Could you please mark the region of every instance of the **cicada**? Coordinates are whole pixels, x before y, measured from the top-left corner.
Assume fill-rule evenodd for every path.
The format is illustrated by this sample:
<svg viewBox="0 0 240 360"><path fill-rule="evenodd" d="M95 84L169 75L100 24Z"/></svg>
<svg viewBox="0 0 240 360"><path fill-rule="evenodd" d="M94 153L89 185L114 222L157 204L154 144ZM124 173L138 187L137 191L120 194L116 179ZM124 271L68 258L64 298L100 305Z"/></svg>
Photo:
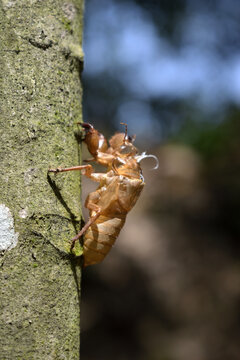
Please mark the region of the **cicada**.
<svg viewBox="0 0 240 360"><path fill-rule="evenodd" d="M132 144L136 137L130 137L127 132L127 125L125 124L125 133L117 133L110 138L109 144L104 136L89 123L81 123L84 133L84 140L92 157L90 160L87 160L88 164L66 168L49 169L49 172L58 173L68 171L80 170L86 176L92 180L99 183L98 188L89 194L85 202L85 206L89 211L89 219L81 230L71 241L71 252L77 240L84 235L83 248L84 267L101 262L110 251L124 224L128 213L133 207L138 199L142 191L145 184L140 165L140 161L147 157L152 157L157 158L154 155L138 154L138 149ZM102 165L107 168L106 173L95 173L91 164L92 161Z"/></svg>

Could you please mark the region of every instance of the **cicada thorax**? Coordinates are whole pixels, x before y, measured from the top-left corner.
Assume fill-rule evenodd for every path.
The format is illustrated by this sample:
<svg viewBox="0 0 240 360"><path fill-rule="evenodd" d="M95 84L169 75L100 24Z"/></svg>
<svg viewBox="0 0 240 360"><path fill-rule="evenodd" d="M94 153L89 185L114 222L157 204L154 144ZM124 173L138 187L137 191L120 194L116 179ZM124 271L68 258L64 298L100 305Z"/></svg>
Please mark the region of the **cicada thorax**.
<svg viewBox="0 0 240 360"><path fill-rule="evenodd" d="M123 144L124 144L125 138L125 134L123 133L118 133L114 135L110 138L109 142L110 146L108 150L108 152L113 152L118 149L120 149Z"/></svg>
<svg viewBox="0 0 240 360"><path fill-rule="evenodd" d="M140 165L136 160L134 156L130 157L131 156L124 156L124 154L121 154L121 156L116 157L112 164L112 167L118 176L122 175L130 179L142 179L142 171Z"/></svg>

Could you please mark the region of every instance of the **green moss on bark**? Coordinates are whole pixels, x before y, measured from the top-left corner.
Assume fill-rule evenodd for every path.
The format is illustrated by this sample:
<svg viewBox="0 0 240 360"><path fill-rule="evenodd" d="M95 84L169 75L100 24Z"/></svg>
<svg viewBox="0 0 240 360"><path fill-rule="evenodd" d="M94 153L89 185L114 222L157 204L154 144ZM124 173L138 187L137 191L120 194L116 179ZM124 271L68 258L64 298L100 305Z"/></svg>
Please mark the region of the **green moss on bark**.
<svg viewBox="0 0 240 360"><path fill-rule="evenodd" d="M82 58L70 49L77 48L80 55L82 32L83 0L74 0L69 3L61 0L47 1L27 0L23 2L3 0L0 6L0 60L1 71L0 80L0 117L1 145L0 154L2 167L0 183L0 202L9 208L14 218L15 232L20 233L17 246L1 255L1 265L0 346L2 359L79 359L79 334L80 268L77 260L69 256L69 242L79 229L81 212L80 205L80 174L71 173L48 177L47 172L49 167L77 165L80 161L80 149L74 135L75 123L81 120L81 102L82 94L80 76ZM76 253L82 254L79 246Z"/></svg>

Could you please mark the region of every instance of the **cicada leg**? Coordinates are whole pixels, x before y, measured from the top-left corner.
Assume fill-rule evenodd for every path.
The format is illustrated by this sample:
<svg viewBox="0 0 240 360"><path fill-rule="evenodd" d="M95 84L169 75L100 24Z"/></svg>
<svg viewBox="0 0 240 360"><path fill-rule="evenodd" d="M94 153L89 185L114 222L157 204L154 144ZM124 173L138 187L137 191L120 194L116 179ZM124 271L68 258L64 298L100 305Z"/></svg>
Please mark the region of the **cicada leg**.
<svg viewBox="0 0 240 360"><path fill-rule="evenodd" d="M100 173L94 173L93 171L93 167L89 164L85 165L81 165L72 167L64 168L59 167L55 169L49 169L48 172L52 172L56 174L62 172L84 170L84 175L95 181L99 182L107 175ZM89 218L88 222L87 222L81 230L75 237L71 239L71 246L70 250L72 251L75 245L75 242L82 236L95 220L99 217L101 213L101 209L95 204L91 202L88 205L88 209L94 211L95 215Z"/></svg>
<svg viewBox="0 0 240 360"><path fill-rule="evenodd" d="M92 166L89 164L85 165L82 165L76 166L65 168L57 167L59 168L53 169L49 169L47 173L52 172L56 174L60 172L74 171L85 170L85 174L86 176L90 176L92 174L93 170Z"/></svg>
<svg viewBox="0 0 240 360"><path fill-rule="evenodd" d="M93 210L97 213L94 216L90 217L86 224L84 226L81 230L75 237L71 239L71 243L72 242L70 250L72 251L75 245L75 243L87 230L96 220L100 215L101 214L101 210L97 205L93 204L91 204L91 210Z"/></svg>

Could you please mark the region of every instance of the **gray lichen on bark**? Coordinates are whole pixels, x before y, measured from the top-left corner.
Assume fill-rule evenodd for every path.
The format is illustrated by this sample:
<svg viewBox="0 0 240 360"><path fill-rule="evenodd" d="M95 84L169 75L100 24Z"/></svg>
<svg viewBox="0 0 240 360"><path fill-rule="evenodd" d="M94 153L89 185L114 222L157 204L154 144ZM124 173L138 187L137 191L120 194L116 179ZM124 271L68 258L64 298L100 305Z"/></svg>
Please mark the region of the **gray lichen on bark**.
<svg viewBox="0 0 240 360"><path fill-rule="evenodd" d="M79 331L80 271L78 260L69 256L69 241L79 229L80 215L80 176L76 173L47 178L48 166L75 165L80 162L80 149L74 135L74 124L81 119L81 99L82 95L80 75L82 68L83 55L81 49L83 10L83 0L64 1L60 0L49 1L31 0L2 0L0 4L0 123L1 139L0 156L1 160L0 201L14 219L14 228L18 241L14 248L1 253L0 336L0 359L79 359Z"/></svg>

